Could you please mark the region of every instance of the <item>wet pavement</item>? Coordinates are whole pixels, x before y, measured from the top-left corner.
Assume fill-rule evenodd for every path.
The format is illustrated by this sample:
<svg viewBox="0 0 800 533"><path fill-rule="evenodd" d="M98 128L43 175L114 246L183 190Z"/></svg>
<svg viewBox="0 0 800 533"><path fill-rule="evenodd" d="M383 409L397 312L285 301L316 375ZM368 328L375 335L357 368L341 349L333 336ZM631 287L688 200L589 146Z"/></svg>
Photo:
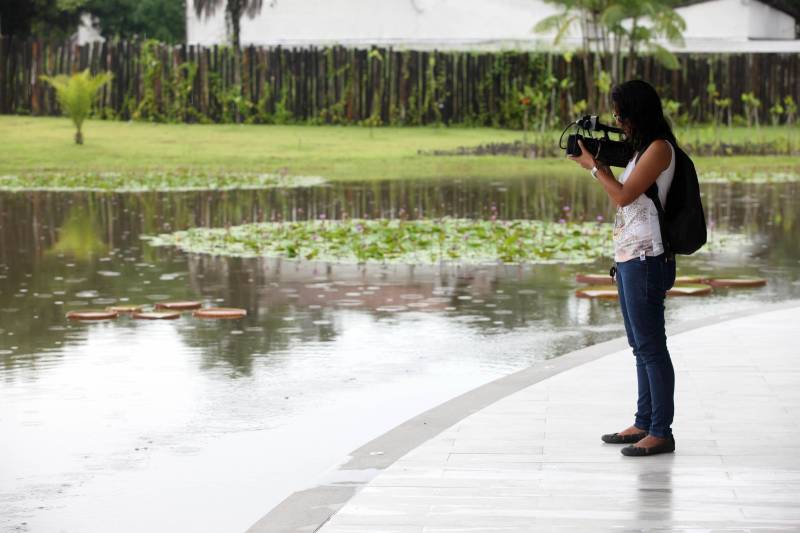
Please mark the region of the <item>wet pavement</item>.
<svg viewBox="0 0 800 533"><path fill-rule="evenodd" d="M411 451L371 480L317 531L324 533L354 533L379 531L387 533L577 531L797 531L800 527L800 378L800 361L795 337L800 316L800 301L669 336L668 343L676 370L675 453L639 458L621 456L622 445L602 444L599 435L620 430L631 424L636 400L635 362L629 349L617 350L524 388L469 416L453 421L453 425ZM374 453L391 442L374 443Z"/></svg>

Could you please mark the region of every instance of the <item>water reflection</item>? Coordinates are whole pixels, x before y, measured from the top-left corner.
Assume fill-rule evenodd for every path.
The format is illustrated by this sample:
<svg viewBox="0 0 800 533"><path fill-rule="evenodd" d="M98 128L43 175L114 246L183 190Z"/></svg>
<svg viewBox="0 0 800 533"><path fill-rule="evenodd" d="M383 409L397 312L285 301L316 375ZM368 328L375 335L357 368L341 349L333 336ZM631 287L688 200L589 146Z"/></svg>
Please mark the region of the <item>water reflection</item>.
<svg viewBox="0 0 800 533"><path fill-rule="evenodd" d="M436 269L405 266L371 267L302 263L272 259L235 259L183 255L172 250L150 248L139 236L199 225L224 226L256 220L296 220L319 217L419 217L426 216L487 217L496 212L500 218L558 219L567 216L582 220L613 216L602 192L583 179L532 179L489 183L465 180L375 182L367 185L342 183L303 189L163 194L7 193L0 195L0 304L3 314L2 350L16 354L2 360L6 367L33 361L43 353L68 343L81 342L88 326L64 323L64 309L124 303L146 304L169 298L204 298L207 302L246 307L250 318L238 324L193 324L194 329L180 328L190 345L203 349L207 366L222 360L243 374L250 372L251 355L287 348L292 339L328 341L336 334L336 313L343 309L379 316L403 313L442 313L482 331L520 327L542 319L554 324L570 324L571 275L577 267L511 267L495 266ZM704 271L714 267L753 273L754 267L794 294L791 283L798 260L797 184L765 185L732 184L703 187L711 230L743 234L750 247L709 260L689 258L681 263Z"/></svg>
<svg viewBox="0 0 800 533"><path fill-rule="evenodd" d="M46 531L76 521L75 515L62 510L104 497L108 510L94 516L101 523L120 511L112 501L138 501L144 486L171 487L179 464L215 483L229 474L216 471L206 455L210 439L243 439L242 432L259 432L258 457L241 454L242 470L257 463L268 478L277 471L316 472L374 435L439 402L500 375L623 333L616 303L581 300L573 296L575 272L608 270L607 260L588 266L553 265L442 267L332 265L265 258L243 259L184 254L171 249L149 247L139 236L200 225L222 227L249 221L352 217L479 217L594 220L614 214L604 194L588 179L532 179L489 183L467 180L375 182L367 185L340 183L305 189L163 194L1 193L0 204L0 422L5 437L0 444L0 509L0 528L27 521ZM798 209L798 184L758 185L736 184L703 187L712 230L743 235L742 244L715 254L681 259L680 273L763 274L770 282L764 290L720 292L706 299L669 300L669 321L686 320L761 302L800 296ZM68 323L64 311L120 303L149 304L168 299L201 299L207 303L247 308L249 317L240 321L202 321L186 317L171 323L140 323L126 319L100 324ZM290 476L264 490L230 474L230 494L256 518L298 483ZM329 443L296 457L298 434ZM193 507L199 532L218 524ZM347 425L353 416L367 416L371 423L354 428ZM236 456L239 449L218 445L220 455ZM179 487L194 499L208 495ZM69 507L61 502L62 494L72 495ZM133 522L141 531L154 525ZM229 519L231 509L216 512Z"/></svg>

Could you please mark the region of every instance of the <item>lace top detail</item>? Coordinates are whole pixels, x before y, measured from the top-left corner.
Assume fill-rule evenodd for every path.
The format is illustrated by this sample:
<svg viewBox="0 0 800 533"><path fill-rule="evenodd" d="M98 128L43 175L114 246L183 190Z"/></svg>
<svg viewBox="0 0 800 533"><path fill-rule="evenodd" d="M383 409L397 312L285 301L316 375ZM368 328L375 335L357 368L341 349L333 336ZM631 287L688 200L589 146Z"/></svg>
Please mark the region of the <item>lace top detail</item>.
<svg viewBox="0 0 800 533"><path fill-rule="evenodd" d="M641 194L638 198L628 205L617 209L613 234L615 253L615 261L622 262L645 256L657 256L664 252L661 236L657 210L654 204L645 194ZM675 159L674 148L668 143L672 151L672 157L669 166L659 176L656 180L659 196L662 206L666 207L666 196L674 175ZM620 180L623 184L633 171L636 165L636 156L628 164Z"/></svg>

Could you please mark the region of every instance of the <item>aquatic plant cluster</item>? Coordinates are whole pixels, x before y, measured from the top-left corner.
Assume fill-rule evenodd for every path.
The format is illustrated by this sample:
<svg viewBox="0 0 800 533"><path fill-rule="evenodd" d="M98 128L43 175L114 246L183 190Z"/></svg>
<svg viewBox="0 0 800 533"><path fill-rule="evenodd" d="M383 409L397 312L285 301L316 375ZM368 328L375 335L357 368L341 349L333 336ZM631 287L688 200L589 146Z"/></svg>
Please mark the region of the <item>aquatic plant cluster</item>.
<svg viewBox="0 0 800 533"><path fill-rule="evenodd" d="M171 171L124 173L107 172L95 173L51 173L45 172L33 174L0 176L0 190L15 191L31 191L35 190L60 191L133 192L154 191L189 191L222 190L265 189L276 187L305 187L318 185L324 182L324 178L313 176L287 176L275 174L206 172L194 171Z"/></svg>
<svg viewBox="0 0 800 533"><path fill-rule="evenodd" d="M277 256L291 259L329 261L344 263L377 263L434 264L451 261L470 264L486 262L519 263L583 263L611 255L611 224L596 222L549 222L533 220L517 220L501 221L443 218L419 220L382 219L378 220L352 219L339 221L319 220L296 222L247 224L228 228L198 228L150 237L151 244L158 246L176 246L187 252L234 256Z"/></svg>
<svg viewBox="0 0 800 533"><path fill-rule="evenodd" d="M784 183L796 182L800 181L800 173L793 171L774 171L770 172L758 171L745 172L733 171L722 172L718 171L705 171L699 176L702 183L742 183L761 184Z"/></svg>
<svg viewBox="0 0 800 533"><path fill-rule="evenodd" d="M72 191L125 193L130 192L167 191L261 190L275 188L310 187L323 184L328 180L321 176L300 176L276 174L229 172L183 171L164 171L145 172L90 172L78 173L46 172L0 175L0 191ZM793 171L720 171L711 170L700 173L701 183L744 183L763 184L800 182L800 173Z"/></svg>

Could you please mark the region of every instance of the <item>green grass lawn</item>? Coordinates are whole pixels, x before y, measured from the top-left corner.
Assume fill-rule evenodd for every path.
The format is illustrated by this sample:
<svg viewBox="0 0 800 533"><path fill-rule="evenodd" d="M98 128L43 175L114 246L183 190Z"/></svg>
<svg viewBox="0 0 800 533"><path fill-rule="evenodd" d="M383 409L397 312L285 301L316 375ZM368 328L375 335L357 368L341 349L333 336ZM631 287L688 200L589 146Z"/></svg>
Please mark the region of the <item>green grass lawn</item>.
<svg viewBox="0 0 800 533"><path fill-rule="evenodd" d="M73 142L74 129L66 118L37 118L17 116L0 116L0 176L37 176L58 173L73 175L113 172L125 175L141 175L149 173L194 173L287 174L291 176L321 176L330 180L453 177L497 179L536 175L559 176L581 172L575 164L560 158L533 160L507 156L440 156L418 155L419 150L448 150L458 147L521 140L521 132L487 128L368 128L351 126L174 125L92 120L84 124L85 145L79 146ZM794 156L739 156L695 159L700 171L749 173L754 170L800 174L800 161ZM720 129L724 139L765 142L797 134L797 129L763 127L756 131L745 128ZM696 128L679 134L712 141L714 136L712 128ZM554 144L560 132L551 132Z"/></svg>

